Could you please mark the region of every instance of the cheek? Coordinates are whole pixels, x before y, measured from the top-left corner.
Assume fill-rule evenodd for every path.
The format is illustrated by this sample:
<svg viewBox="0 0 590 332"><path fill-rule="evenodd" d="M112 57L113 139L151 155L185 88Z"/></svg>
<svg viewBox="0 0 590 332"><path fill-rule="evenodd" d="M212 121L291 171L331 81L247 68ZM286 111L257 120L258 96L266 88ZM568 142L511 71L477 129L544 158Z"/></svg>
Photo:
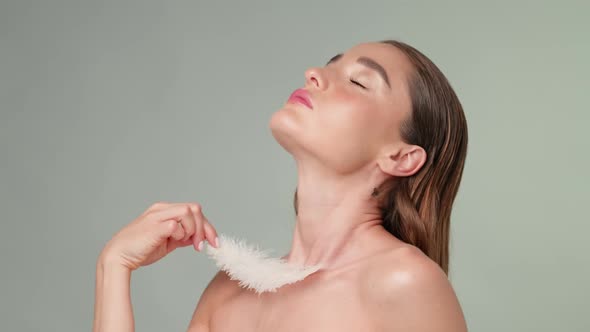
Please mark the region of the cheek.
<svg viewBox="0 0 590 332"><path fill-rule="evenodd" d="M366 98L356 96L342 95L334 98L332 103L325 105L326 107L322 109L322 114L319 114L321 118L320 122L323 128L327 131L339 134L347 138L367 138L368 132L372 131L379 122L376 105L368 102Z"/></svg>
<svg viewBox="0 0 590 332"><path fill-rule="evenodd" d="M346 165L352 168L359 167L375 156L378 140L378 128L381 122L376 105L367 102L365 98L346 96L341 96L332 99L332 103L324 104L317 114L318 118L317 125L314 131L316 146L321 148L326 153L325 157L330 158L333 163L342 166Z"/></svg>

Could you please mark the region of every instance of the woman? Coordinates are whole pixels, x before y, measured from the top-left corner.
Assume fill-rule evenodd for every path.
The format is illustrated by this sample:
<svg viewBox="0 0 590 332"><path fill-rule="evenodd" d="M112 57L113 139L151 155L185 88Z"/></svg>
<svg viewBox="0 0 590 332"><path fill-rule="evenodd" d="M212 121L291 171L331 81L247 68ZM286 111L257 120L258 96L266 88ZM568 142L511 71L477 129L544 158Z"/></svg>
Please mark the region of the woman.
<svg viewBox="0 0 590 332"><path fill-rule="evenodd" d="M467 127L461 104L445 77L429 59L412 47L399 41L362 43L331 59L324 67L307 69L304 89L297 90L281 109L273 114L269 123L273 136L297 161L298 179L294 200L296 220L291 250L284 258L289 262L310 265L321 264L324 268L300 282L280 288L277 292L258 295L240 287L223 272L218 273L203 292L189 326L189 331L454 331L467 331L466 322L455 294L448 280L450 213L462 176L467 146ZM130 271L155 262L176 248L192 244L198 250L202 239L216 247L216 232L197 203L159 204L154 205L110 240L98 258L94 331L133 331L134 324L129 294Z"/></svg>

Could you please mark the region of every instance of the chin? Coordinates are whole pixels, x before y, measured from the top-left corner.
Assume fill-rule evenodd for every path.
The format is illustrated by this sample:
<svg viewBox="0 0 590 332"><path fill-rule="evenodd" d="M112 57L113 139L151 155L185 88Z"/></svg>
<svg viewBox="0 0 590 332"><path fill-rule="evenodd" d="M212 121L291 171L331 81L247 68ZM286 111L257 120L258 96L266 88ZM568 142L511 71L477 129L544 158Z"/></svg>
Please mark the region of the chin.
<svg viewBox="0 0 590 332"><path fill-rule="evenodd" d="M289 105L288 105L273 113L268 124L272 134L276 141L286 150L291 153L299 145L300 137L302 136L304 128L305 128L303 118L300 112Z"/></svg>

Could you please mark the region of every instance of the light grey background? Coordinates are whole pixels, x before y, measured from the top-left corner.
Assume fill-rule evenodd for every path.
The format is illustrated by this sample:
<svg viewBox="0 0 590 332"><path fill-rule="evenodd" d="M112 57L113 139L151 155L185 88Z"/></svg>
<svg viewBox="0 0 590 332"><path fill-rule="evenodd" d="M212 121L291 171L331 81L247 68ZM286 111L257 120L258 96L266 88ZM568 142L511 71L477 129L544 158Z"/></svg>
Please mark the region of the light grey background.
<svg viewBox="0 0 590 332"><path fill-rule="evenodd" d="M445 73L462 101L469 124L468 160L453 215L450 277L461 303L471 331L590 331L588 215L589 156L588 105L590 44L587 2L548 2L348 1L249 2L177 1L2 1L0 8L0 180L1 238L0 331L83 331L92 329L95 261L100 250L112 235L156 201L198 201L218 231L241 236L279 253L289 248L294 217L292 199L297 174L290 156L273 140L267 125L272 113L282 106L290 92L304 84L304 69L323 64L333 55L361 42L395 37L414 46L431 58ZM135 271L131 281L137 331L184 331L202 291L216 271L213 262L185 247L152 266Z"/></svg>

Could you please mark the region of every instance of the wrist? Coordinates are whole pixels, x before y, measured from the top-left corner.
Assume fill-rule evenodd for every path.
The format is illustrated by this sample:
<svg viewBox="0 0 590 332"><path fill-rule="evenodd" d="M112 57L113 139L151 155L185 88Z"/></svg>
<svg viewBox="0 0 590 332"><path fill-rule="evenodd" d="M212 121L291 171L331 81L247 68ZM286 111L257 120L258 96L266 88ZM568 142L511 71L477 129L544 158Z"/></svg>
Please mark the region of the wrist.
<svg viewBox="0 0 590 332"><path fill-rule="evenodd" d="M130 272L133 271L123 263L119 255L114 254L104 249L100 254L97 260L97 268L104 271L105 269L112 270L126 270Z"/></svg>

